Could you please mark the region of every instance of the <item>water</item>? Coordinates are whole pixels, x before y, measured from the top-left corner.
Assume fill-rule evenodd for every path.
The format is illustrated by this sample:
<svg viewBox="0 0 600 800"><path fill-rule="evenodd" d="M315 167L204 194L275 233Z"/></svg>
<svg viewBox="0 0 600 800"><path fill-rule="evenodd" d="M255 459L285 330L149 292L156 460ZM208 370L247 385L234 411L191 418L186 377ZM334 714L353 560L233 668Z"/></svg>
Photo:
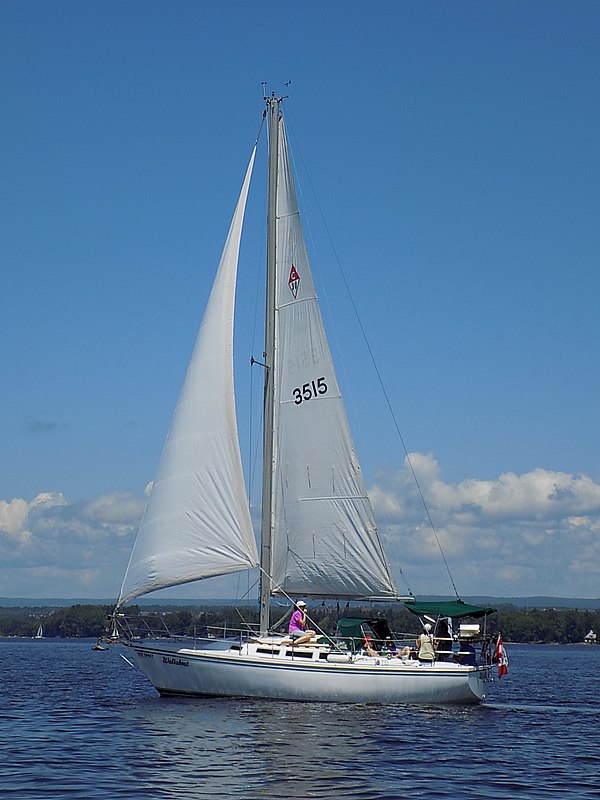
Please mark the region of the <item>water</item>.
<svg viewBox="0 0 600 800"><path fill-rule="evenodd" d="M241 798L249 800L272 798L342 798L366 800L395 800L405 796L413 798L578 798L600 798L600 709L600 646L509 646L510 676L494 683L490 701L479 707L420 708L206 699L161 699L143 677L121 659L117 646L103 652L91 651L92 641L2 640L0 646L0 797L24 800L119 798L179 798Z"/></svg>

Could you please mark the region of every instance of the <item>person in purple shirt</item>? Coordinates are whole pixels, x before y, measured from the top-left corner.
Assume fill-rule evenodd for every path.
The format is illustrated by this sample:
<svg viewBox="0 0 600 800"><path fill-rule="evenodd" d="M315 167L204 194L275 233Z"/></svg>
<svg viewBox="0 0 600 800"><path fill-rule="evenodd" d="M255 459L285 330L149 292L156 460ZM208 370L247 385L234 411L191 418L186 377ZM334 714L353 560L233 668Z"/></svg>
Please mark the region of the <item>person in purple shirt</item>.
<svg viewBox="0 0 600 800"><path fill-rule="evenodd" d="M288 634L293 644L298 645L308 642L315 635L315 631L307 629L307 622L306 603L300 600L295 603L294 610L291 617L288 630Z"/></svg>

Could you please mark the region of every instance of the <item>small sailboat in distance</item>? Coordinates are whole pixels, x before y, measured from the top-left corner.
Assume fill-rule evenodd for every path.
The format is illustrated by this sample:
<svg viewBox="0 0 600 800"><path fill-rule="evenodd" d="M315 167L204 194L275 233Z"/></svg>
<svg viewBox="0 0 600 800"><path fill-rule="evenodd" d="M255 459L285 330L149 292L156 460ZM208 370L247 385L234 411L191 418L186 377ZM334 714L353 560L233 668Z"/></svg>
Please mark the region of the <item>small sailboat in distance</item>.
<svg viewBox="0 0 600 800"><path fill-rule="evenodd" d="M43 630L43 626L40 624L38 628L34 637L32 637L36 639L40 639L44 638Z"/></svg>
<svg viewBox="0 0 600 800"><path fill-rule="evenodd" d="M472 642L482 638L480 624L492 610L457 602L417 606L413 597L400 597L379 535L350 430L321 315L302 230L280 97L265 97L268 126L267 296L265 317L262 521L259 557L246 492L237 431L233 375L233 325L238 254L248 189L256 152L254 147L180 397L125 575L113 618L123 625L120 641L162 695L239 696L292 700L403 703L476 703L486 696L492 662L485 651L477 658L455 658L451 644L458 647L459 620L476 620L462 629ZM125 625L125 604L155 590L256 567L260 564L260 630L232 635L186 638L137 636ZM424 618L444 619L447 641L443 657L420 660L398 650L385 620L347 619L336 635L317 636L300 646L270 627L271 597L320 600L403 601L420 617L425 631L430 624Z"/></svg>

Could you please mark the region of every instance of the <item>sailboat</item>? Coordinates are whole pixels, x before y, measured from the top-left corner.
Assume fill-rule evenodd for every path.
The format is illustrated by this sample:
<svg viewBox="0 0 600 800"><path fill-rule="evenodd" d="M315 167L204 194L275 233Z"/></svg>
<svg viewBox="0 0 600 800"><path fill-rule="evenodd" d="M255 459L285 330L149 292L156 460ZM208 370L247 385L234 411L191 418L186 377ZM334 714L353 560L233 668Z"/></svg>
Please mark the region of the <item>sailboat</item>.
<svg viewBox="0 0 600 800"><path fill-rule="evenodd" d="M286 635L271 631L271 598L406 602L421 619L484 617L489 610L456 602L442 610L416 605L413 597L400 598L382 545L355 449L324 328L301 225L280 97L265 96L268 127L268 182L263 473L260 556L252 524L237 433L233 372L233 324L237 268L243 219L256 150L254 146L188 370L124 578L113 618L122 626L120 641L161 695L236 696L305 701L447 703L475 703L484 698L490 678L490 663L465 663L451 655L428 662L398 656L390 631L377 620L346 619L339 636L319 636L296 646ZM258 567L260 576L260 629L237 636L180 638L127 635L125 605L152 591ZM366 630L371 630L376 650L362 648ZM465 635L474 636L480 629L478 624L465 626Z"/></svg>
<svg viewBox="0 0 600 800"><path fill-rule="evenodd" d="M43 630L43 626L40 624L38 628L34 637L32 637L36 639L40 639L44 638Z"/></svg>

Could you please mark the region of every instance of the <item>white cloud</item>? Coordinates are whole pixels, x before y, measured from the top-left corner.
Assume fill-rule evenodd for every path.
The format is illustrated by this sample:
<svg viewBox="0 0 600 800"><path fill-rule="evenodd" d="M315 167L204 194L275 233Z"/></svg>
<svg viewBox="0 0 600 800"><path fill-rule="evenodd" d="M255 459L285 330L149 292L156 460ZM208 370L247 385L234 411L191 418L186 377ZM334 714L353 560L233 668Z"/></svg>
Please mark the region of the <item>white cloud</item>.
<svg viewBox="0 0 600 800"><path fill-rule="evenodd" d="M2 593L11 596L72 596L109 597L116 596L144 506L144 499L130 493L119 492L109 495L104 495L89 503L70 505L61 493L42 493L29 502L22 499L0 502L0 582Z"/></svg>
<svg viewBox="0 0 600 800"><path fill-rule="evenodd" d="M493 480L467 479L458 483L444 483L434 456L412 453L400 471L380 473L374 486L369 493L384 536L395 552L412 591L423 593L442 594L452 590L436 541L412 474L414 469L459 593L524 596L538 594L591 597L600 596L600 485L584 474L578 476L539 468L522 475L506 473Z"/></svg>
<svg viewBox="0 0 600 800"><path fill-rule="evenodd" d="M128 492L116 492L111 494L101 496L83 506L81 510L81 517L91 522L96 522L103 526L112 524L130 526L132 522L138 522L144 507L144 500Z"/></svg>
<svg viewBox="0 0 600 800"><path fill-rule="evenodd" d="M0 501L0 530L6 535L14 538L20 540L27 537L26 522L29 510L29 506L24 500L18 499L14 499L10 502Z"/></svg>
<svg viewBox="0 0 600 800"><path fill-rule="evenodd" d="M407 462L397 471L381 472L369 493L392 566L398 576L401 568L411 590L418 594L453 594L438 546L439 541L460 595L532 596L537 594L588 597L600 596L600 485L584 474L579 476L539 468L525 474L504 473L494 480L469 479L456 483L444 481L435 457L414 452L410 459L436 529L436 540ZM31 501L20 499L0 502L0 593L11 596L116 597L146 500L142 493L114 492L84 503L70 504L61 493L42 493ZM194 587L189 585L174 593L184 596L238 596L247 579L229 576ZM406 587L401 577L398 582L402 592Z"/></svg>

